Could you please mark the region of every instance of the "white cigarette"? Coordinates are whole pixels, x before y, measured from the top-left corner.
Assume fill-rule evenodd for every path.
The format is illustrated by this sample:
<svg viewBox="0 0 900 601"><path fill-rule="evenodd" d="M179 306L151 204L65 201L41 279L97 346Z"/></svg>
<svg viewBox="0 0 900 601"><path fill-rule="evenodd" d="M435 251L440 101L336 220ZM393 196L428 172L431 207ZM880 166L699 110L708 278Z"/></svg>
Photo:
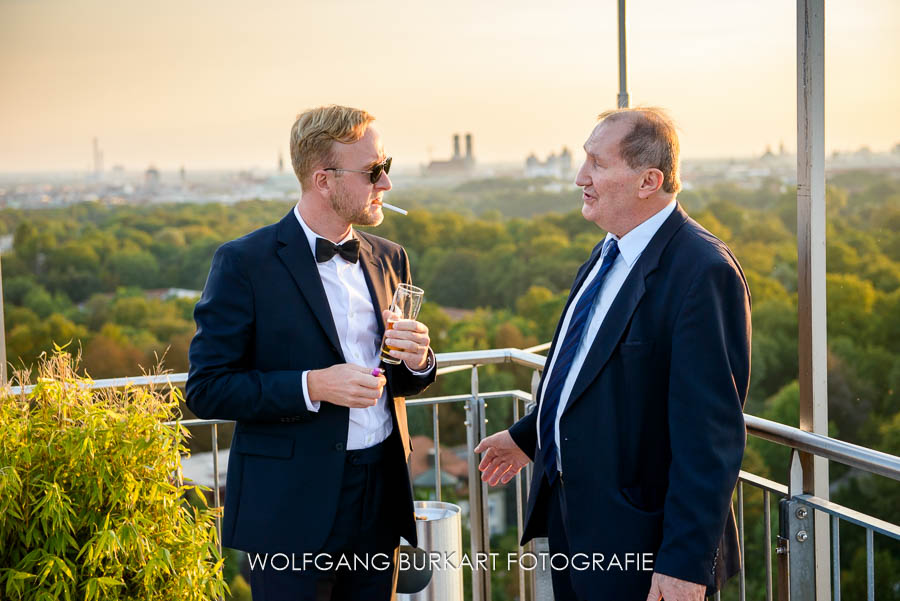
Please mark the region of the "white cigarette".
<svg viewBox="0 0 900 601"><path fill-rule="evenodd" d="M399 207L393 205L382 201L382 207L397 212L403 215L407 215L408 211Z"/></svg>

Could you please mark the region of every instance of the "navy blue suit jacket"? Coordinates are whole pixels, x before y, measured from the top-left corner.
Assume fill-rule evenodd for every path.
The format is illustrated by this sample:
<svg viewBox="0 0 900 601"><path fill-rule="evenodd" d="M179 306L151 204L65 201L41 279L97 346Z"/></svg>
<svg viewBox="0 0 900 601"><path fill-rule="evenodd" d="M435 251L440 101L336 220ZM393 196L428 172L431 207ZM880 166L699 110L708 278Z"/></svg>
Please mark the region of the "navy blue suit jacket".
<svg viewBox="0 0 900 601"><path fill-rule="evenodd" d="M560 423L561 456L567 507L565 517L571 553L604 553L607 563L615 553L624 566L625 553L653 553L655 571L714 588L739 567L731 499L743 456L746 434L742 410L749 383L750 357L750 293L739 264L729 249L676 206L636 262L606 315L574 385ZM523 542L546 533L549 487L542 471L543 451L537 448L536 409L509 429L514 441L536 461L530 493ZM573 571L575 588L591 599L645 599L652 574L633 569ZM574 294L600 255L601 244L579 271L572 289ZM551 353L560 335L558 326Z"/></svg>
<svg viewBox="0 0 900 601"><path fill-rule="evenodd" d="M302 229L291 210L281 221L220 246L214 256L206 285L194 313L197 330L190 347L190 370L186 387L187 406L199 417L237 420L228 465L222 538L225 546L255 552L315 552L321 549L333 525L345 458L349 419L349 408L323 402L318 412L307 411L302 390L301 372L346 363L314 257ZM412 490L405 462L410 451L404 398L423 390L434 380L434 370L427 376L415 376L402 364L386 367L388 402L396 435L388 438L389 484L396 493L395 514L382 518L396 523L398 535L416 544ZM381 310L389 307L393 291L400 282L410 282L409 260L402 246L370 234L356 231L360 244L360 260L382 334Z"/></svg>

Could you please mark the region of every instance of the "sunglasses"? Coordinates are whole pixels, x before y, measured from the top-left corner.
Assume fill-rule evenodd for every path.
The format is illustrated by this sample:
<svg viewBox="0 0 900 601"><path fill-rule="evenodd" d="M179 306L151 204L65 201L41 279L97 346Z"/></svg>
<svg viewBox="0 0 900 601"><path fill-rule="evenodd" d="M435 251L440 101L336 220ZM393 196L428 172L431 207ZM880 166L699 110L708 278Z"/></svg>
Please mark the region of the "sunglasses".
<svg viewBox="0 0 900 601"><path fill-rule="evenodd" d="M372 184L375 184L380 178L383 173L387 174L390 170L392 159L392 157L387 157L385 160L375 165L369 170L358 170L339 168L325 168L324 171L339 171L369 174L369 179Z"/></svg>

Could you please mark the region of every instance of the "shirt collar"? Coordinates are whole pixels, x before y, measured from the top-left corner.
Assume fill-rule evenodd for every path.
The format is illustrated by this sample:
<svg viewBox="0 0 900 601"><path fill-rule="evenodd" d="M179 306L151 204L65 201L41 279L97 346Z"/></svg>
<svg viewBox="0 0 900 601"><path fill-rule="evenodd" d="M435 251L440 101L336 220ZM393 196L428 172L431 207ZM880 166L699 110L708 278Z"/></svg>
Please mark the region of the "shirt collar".
<svg viewBox="0 0 900 601"><path fill-rule="evenodd" d="M633 229L620 239L611 233L607 233L606 240L611 238L617 240L620 253L629 268L638 258L662 225L675 209L676 200L674 199L663 208L651 217Z"/></svg>
<svg viewBox="0 0 900 601"><path fill-rule="evenodd" d="M316 238L323 238L323 237L314 232L302 217L299 211L298 205L295 205L293 209L294 214L302 229L305 234L313 256L316 256ZM337 243L339 244L343 243L354 238L354 231L351 226L350 233Z"/></svg>

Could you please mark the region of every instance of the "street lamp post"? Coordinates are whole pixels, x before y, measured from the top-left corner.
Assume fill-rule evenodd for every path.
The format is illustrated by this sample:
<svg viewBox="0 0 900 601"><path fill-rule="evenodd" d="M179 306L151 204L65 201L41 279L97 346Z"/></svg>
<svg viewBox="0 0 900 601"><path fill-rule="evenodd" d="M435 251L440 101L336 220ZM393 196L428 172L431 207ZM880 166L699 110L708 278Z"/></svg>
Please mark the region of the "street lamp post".
<svg viewBox="0 0 900 601"><path fill-rule="evenodd" d="M627 71L626 48L626 0L618 0L618 7L619 59L619 91L617 99L617 108L628 108L629 104L629 98L627 90Z"/></svg>

